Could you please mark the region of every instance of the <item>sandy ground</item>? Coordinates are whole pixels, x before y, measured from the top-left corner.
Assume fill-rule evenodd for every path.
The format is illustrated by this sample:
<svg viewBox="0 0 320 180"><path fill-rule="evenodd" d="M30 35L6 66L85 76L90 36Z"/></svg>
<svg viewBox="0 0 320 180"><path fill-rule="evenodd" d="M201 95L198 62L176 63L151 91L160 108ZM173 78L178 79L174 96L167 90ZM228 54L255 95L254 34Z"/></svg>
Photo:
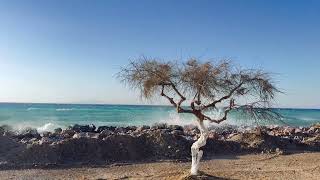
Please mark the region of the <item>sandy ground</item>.
<svg viewBox="0 0 320 180"><path fill-rule="evenodd" d="M207 174L213 176L209 179L320 179L320 153L299 153L301 154L283 155L261 155L229 156L219 156L212 160L202 161L201 170ZM0 179L83 179L170 179L174 180L179 179L187 174L191 163L163 162L158 162L156 163L135 164L123 165L117 165L95 168L82 167L80 168L54 169L38 169L16 170L6 170L0 171Z"/></svg>

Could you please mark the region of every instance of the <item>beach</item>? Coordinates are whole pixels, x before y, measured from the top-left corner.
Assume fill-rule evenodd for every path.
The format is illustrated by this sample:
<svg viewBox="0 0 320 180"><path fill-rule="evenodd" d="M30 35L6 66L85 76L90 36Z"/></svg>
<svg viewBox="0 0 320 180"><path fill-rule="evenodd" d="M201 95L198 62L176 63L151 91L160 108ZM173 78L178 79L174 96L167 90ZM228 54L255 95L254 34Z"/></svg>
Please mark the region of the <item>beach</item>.
<svg viewBox="0 0 320 180"><path fill-rule="evenodd" d="M209 160L202 161L200 170L206 173L209 179L311 179L309 180L316 179L320 176L320 153L296 153L298 154L282 155L267 154L234 156L216 156ZM88 179L169 179L174 180L186 177L190 167L190 162L172 162L165 162L144 163L124 164L116 164L99 167L84 167L74 168L32 169L12 170L0 171L0 176L4 179Z"/></svg>
<svg viewBox="0 0 320 180"><path fill-rule="evenodd" d="M190 146L199 138L200 130L193 124L180 125L172 123L154 123L150 125L134 125L124 126L102 125L98 124L75 124L67 126L37 128L37 126L18 129L14 126L0 125L0 171L2 179L191 179L188 175L191 161L191 155ZM204 152L203 159L199 169L205 174L194 179L218 178L223 179L272 179L276 177L280 179L315 179L319 174L320 150L320 123L305 126L273 125L249 126L224 124L217 126L208 126L208 138L205 146L201 148ZM30 105L20 104L3 110L7 112L15 112L13 118L18 118L25 114L31 114L30 118L42 118L51 113L55 116L60 117L61 121L66 117L71 117L75 119L82 113L89 113L93 118L96 113L107 117L108 113L117 112L122 113L131 111L136 108L135 115L149 112L144 117L146 122L153 112L161 109L166 112L168 107L122 106L97 106L67 105L32 105L34 109L30 109ZM299 113L308 112L314 118L318 116L318 110L292 110L284 109L283 113ZM290 122L298 124L306 120L300 119ZM128 119L122 123L130 124Z"/></svg>
<svg viewBox="0 0 320 180"><path fill-rule="evenodd" d="M75 125L65 129L58 128L53 132L39 133L33 129L26 129L23 133L11 132L7 126L0 126L0 171L2 179L140 179L181 179L188 174L190 166L190 148L192 144L199 136L199 130L194 126L183 126L163 124L156 124L152 126L134 126L122 127L83 125ZM207 179L213 176L230 179L262 179L279 177L279 179L300 179L304 176L314 180L319 174L320 153L320 123L307 127L300 127L262 126L244 130L231 127L210 128L207 143L202 149L204 153L204 158L199 169L207 174Z"/></svg>

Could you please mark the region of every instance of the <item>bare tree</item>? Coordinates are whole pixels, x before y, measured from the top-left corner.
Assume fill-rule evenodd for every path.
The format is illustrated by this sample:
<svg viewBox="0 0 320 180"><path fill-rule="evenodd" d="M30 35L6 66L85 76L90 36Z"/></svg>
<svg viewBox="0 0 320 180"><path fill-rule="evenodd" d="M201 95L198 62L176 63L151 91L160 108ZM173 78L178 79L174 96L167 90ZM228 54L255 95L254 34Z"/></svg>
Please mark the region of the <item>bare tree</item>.
<svg viewBox="0 0 320 180"><path fill-rule="evenodd" d="M197 116L198 125L201 134L200 137L191 147L192 159L191 174L195 176L198 172L200 159L202 158L203 152L200 148L205 145L208 135L208 131L203 122L206 120L218 124L226 120L230 111L240 111L255 120L271 120L278 119L280 116L269 107L275 95L279 91L273 83L269 74L261 70L243 69L233 66L230 61L222 60L217 63L209 62L202 63L195 59L189 59L186 63L168 62L158 61L160 60L142 57L133 61L127 66L122 69L119 74L119 78L125 83L134 88L139 89L143 98L151 98L155 95L159 95L167 99L176 109L178 113L189 113ZM216 111L218 108L223 111L220 118L213 118L206 114L209 111ZM186 102L189 106L181 105Z"/></svg>

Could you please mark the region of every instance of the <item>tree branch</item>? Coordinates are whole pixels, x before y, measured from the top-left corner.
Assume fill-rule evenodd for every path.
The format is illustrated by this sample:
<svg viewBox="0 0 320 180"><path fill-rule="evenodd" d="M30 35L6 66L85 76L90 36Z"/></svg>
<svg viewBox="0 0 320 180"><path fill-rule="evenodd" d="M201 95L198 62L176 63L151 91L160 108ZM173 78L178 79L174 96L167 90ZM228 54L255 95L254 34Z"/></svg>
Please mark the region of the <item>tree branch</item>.
<svg viewBox="0 0 320 180"><path fill-rule="evenodd" d="M237 86L235 87L230 91L228 95L224 96L217 100L212 102L213 103L211 103L207 105L202 107L201 110L204 110L210 107L215 107L217 103L223 102L222 101L227 99L231 97L236 90L240 88L243 84L243 82L242 82Z"/></svg>
<svg viewBox="0 0 320 180"><path fill-rule="evenodd" d="M228 113L233 109L234 105L234 99L230 99L230 102L228 108L226 108L224 112L224 116L222 118L215 120L217 119L212 119L209 117L205 115L204 114L204 119L206 120L210 120L208 121L216 123L218 124L226 120L227 118Z"/></svg>
<svg viewBox="0 0 320 180"><path fill-rule="evenodd" d="M173 100L174 99L168 96L164 93L164 89L165 85L164 84L162 85L161 96L162 96L168 99L171 104L175 107L177 108L177 112L180 113L192 113L194 112L190 110L186 110L181 107L181 103L186 99L181 98L181 100L177 103Z"/></svg>

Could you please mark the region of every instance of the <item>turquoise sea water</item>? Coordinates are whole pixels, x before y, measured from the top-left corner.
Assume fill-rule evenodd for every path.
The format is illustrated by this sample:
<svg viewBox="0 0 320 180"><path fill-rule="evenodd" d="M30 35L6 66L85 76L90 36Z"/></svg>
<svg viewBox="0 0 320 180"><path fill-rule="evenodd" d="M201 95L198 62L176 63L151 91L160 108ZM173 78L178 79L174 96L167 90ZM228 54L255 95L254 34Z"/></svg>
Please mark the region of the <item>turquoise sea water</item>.
<svg viewBox="0 0 320 180"><path fill-rule="evenodd" d="M9 125L16 129L22 129L28 127L36 128L40 131L53 130L54 128L61 127L63 128L73 124L95 124L96 126L107 125L117 126L142 125L151 125L155 123L164 123L185 125L188 124L195 123L195 119L193 115L177 114L173 108L168 106L152 106L130 105L88 105L66 104L44 104L22 103L0 103L0 125ZM320 122L320 109L274 109L283 115L283 120L286 124L284 125L299 126L307 126L315 123ZM225 123L235 125L252 125L252 122L236 113L232 113L229 118ZM282 124L275 122L271 122L268 124ZM219 116L219 113L216 113L211 116Z"/></svg>

